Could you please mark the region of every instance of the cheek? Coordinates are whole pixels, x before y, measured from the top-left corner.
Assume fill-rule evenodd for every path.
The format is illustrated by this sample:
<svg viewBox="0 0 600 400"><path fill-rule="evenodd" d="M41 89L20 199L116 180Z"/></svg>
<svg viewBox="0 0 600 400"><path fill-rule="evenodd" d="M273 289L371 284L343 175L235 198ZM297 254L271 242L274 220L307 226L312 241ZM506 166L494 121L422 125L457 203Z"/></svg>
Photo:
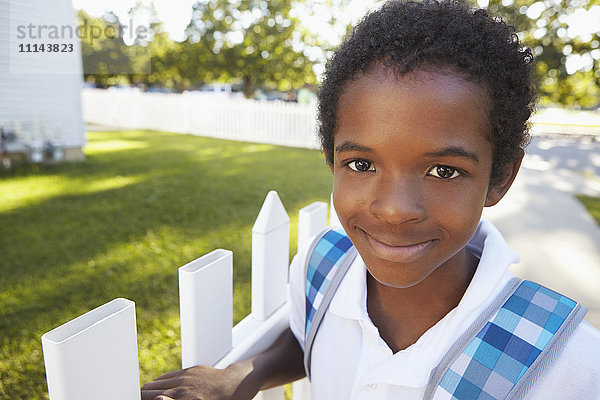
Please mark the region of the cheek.
<svg viewBox="0 0 600 400"><path fill-rule="evenodd" d="M340 218L341 222L351 217L361 210L368 202L368 191L361 185L357 185L356 179L352 179L346 174L339 173L334 175L333 194L333 201L336 212Z"/></svg>
<svg viewBox="0 0 600 400"><path fill-rule="evenodd" d="M456 228L462 228L465 232L469 231L471 226L478 225L486 198L487 190L484 190L480 185L470 186L457 185L456 188L448 188L442 192L428 193L424 196L427 200L427 207L430 216L434 216L439 220L447 224L449 229L456 231Z"/></svg>
<svg viewBox="0 0 600 400"><path fill-rule="evenodd" d="M435 185L430 185L424 192L424 196L428 203L437 209L443 209L459 211L463 209L472 209L474 207L482 207L486 199L487 190L479 185L462 185L439 187Z"/></svg>
<svg viewBox="0 0 600 400"><path fill-rule="evenodd" d="M338 175L334 175L333 194L333 203L336 211L339 217L343 216L351 206L348 202L352 202L355 197L348 193L347 187L344 183L343 178L340 178L338 173Z"/></svg>

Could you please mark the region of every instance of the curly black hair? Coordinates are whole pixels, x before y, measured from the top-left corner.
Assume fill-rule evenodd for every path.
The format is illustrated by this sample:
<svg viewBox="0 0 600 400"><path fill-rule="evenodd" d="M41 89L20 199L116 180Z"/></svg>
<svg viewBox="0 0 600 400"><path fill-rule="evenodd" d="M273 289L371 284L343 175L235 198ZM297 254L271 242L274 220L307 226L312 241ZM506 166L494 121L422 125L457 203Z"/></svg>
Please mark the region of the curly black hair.
<svg viewBox="0 0 600 400"><path fill-rule="evenodd" d="M380 64L392 69L398 77L417 69L457 71L466 79L482 86L488 93L489 115L491 130L489 137L493 150L492 182L504 176L506 165L520 156L530 140L528 120L535 107L536 94L532 78L532 66L533 58L531 50L521 44L513 28L505 23L500 18L491 16L486 10L472 8L463 0L434 0L412 1L401 0L387 2L378 10L366 16L334 53L327 63L323 81L318 91L318 107L319 137L328 164L333 165L333 151L338 103L345 86L359 74L366 74Z"/></svg>

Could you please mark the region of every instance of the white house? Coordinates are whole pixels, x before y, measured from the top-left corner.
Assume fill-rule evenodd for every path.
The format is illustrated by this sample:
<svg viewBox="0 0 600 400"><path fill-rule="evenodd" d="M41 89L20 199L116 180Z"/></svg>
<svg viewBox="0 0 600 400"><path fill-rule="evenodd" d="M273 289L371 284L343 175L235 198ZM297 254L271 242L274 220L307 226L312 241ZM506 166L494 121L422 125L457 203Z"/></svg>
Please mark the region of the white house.
<svg viewBox="0 0 600 400"><path fill-rule="evenodd" d="M82 148L86 139L81 107L82 67L80 44L76 15L70 0L0 0L0 126L6 131L16 134L16 140L4 144L9 153L25 152L41 142L47 151L51 144L64 148L64 159L77 160L83 158Z"/></svg>

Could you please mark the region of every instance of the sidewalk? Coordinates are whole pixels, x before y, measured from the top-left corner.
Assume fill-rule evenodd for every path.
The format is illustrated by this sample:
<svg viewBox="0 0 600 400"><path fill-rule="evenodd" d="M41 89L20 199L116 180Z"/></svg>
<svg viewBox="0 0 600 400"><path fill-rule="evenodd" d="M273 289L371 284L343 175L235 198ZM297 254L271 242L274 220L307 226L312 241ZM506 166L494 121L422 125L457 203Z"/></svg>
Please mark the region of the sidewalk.
<svg viewBox="0 0 600 400"><path fill-rule="evenodd" d="M493 222L503 234L511 247L521 255L521 263L510 268L515 275L538 282L571 297L587 306L589 310L586 318L591 324L600 329L600 227L574 195L581 193L600 197L600 143L560 139L537 138L531 145L518 177L507 195L498 205L484 210L484 217Z"/></svg>

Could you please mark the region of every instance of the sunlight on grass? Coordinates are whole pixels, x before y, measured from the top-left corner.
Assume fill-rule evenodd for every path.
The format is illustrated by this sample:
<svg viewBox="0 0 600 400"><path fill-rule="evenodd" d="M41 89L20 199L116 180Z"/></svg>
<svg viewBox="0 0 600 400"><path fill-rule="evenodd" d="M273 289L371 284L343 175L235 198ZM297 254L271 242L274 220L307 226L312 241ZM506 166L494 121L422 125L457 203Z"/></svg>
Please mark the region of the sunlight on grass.
<svg viewBox="0 0 600 400"><path fill-rule="evenodd" d="M122 151L140 149L144 149L148 147L148 144L143 142L126 141L118 140L112 140L114 141L100 142L96 142L89 144L85 147L85 153L89 155L110 152Z"/></svg>
<svg viewBox="0 0 600 400"><path fill-rule="evenodd" d="M88 132L89 141L84 148L84 152L86 155L90 155L129 150L147 149L152 144L145 140L146 133L143 131L133 130L131 131L126 131L118 137L114 137L111 139L107 139L108 132ZM103 138L103 140L98 140L99 138Z"/></svg>
<svg viewBox="0 0 600 400"><path fill-rule="evenodd" d="M60 176L39 176L37 177L19 177L2 182L2 189L0 192L0 212L6 211L23 206L42 199L49 198L65 191L65 180Z"/></svg>
<svg viewBox="0 0 600 400"><path fill-rule="evenodd" d="M248 145L244 150L244 152L249 153L254 153L259 152L270 151L276 148L276 146L264 144L251 144L253 145Z"/></svg>
<svg viewBox="0 0 600 400"><path fill-rule="evenodd" d="M8 211L46 201L57 196L85 194L92 194L97 192L120 188L140 182L146 178L144 175L136 176L118 176L90 181L87 179L69 179L61 175L55 176L42 176L26 178L19 178L12 182L9 180L2 184L3 189L0 193L0 212Z"/></svg>
<svg viewBox="0 0 600 400"><path fill-rule="evenodd" d="M140 176L117 176L110 178L102 179L92 182L88 182L79 186L77 191L71 192L74 194L92 194L98 192L107 190L124 188L126 186L135 184L140 182L147 178L141 174Z"/></svg>

